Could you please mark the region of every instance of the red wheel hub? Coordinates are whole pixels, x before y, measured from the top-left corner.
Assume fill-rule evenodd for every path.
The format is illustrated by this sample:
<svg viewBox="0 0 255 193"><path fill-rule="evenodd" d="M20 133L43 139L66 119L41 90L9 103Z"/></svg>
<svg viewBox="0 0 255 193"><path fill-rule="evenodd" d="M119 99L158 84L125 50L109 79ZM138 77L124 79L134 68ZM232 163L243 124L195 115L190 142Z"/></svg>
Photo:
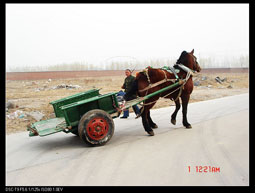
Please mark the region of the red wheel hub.
<svg viewBox="0 0 255 193"><path fill-rule="evenodd" d="M104 138L107 134L109 129L109 125L107 121L103 118L99 117L97 118L93 118L93 119L89 121L87 128L86 128L88 136L92 139L95 140L100 140Z"/></svg>

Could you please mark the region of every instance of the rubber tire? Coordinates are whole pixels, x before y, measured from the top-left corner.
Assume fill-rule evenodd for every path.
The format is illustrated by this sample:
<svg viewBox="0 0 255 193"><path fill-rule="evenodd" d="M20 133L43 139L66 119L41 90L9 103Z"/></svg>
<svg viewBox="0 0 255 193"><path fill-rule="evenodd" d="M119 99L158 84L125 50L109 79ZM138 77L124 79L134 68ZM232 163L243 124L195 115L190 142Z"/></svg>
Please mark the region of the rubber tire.
<svg viewBox="0 0 255 193"><path fill-rule="evenodd" d="M114 133L114 129L115 129L113 120L111 116L106 112L102 110L98 109L93 110L89 111L82 116L79 122L78 128L78 132L80 137L85 143L90 145L93 146L100 146L104 145L108 142L109 142L112 137ZM93 118L97 118L98 117L102 117L108 124L109 129L105 137L99 140L95 140L91 138L88 134L86 129L88 125L88 124Z"/></svg>

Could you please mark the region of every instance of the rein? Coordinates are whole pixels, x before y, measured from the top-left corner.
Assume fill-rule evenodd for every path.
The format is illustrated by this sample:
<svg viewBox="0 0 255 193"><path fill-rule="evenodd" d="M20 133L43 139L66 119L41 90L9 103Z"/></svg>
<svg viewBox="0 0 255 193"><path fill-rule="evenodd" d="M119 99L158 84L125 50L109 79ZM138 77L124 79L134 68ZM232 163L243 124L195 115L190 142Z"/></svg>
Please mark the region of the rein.
<svg viewBox="0 0 255 193"><path fill-rule="evenodd" d="M178 90L180 90L177 96L174 100L175 101L179 98L182 93L183 90L186 83L190 77L190 76L194 75L194 71L187 67L181 64L177 64L180 68L186 72L187 72L185 79L179 79L181 86L177 88L171 92L161 97L166 97L171 94L177 91ZM155 87L166 82L171 81L174 83L180 78L177 75L176 79L167 79L167 77L165 71L161 69L164 72L165 78L162 80L152 84L149 77L148 73L148 69L146 69L145 72L145 74L147 78L149 84L150 85L145 88L141 90L138 90L138 92L141 92L146 91L146 95L148 94L148 90L151 88ZM156 100L145 104L143 101L142 110L142 111L144 110L144 106L150 105L156 103L158 99ZM136 118L140 117L141 113L136 117Z"/></svg>
<svg viewBox="0 0 255 193"><path fill-rule="evenodd" d="M179 77L175 75L176 77L176 79L167 79L166 73L165 70L160 69L163 71L163 72L165 76L166 77L162 80L155 83L151 83L150 78L148 74L148 69L144 69L146 70L144 71L148 81L149 85L143 89L137 91L142 92L143 92L157 86L166 82L169 82L170 81L174 83L179 79ZM186 72L187 72L186 78L184 79L185 81L186 82L190 76L190 75L194 75L194 71L187 67L182 64L178 64L175 66L179 66L180 68ZM147 93L146 94L147 96Z"/></svg>
<svg viewBox="0 0 255 193"><path fill-rule="evenodd" d="M137 91L142 92L148 90L151 88L155 87L166 82L172 81L170 82L176 83L174 82L178 79L167 79L166 72L163 70L162 70L165 76L166 77L162 80L152 84L149 77L148 73L148 69L144 69L146 70L144 71L148 81L149 85L143 89Z"/></svg>
<svg viewBox="0 0 255 193"><path fill-rule="evenodd" d="M148 73L148 69L144 69L146 70L144 71L148 81L149 84L150 85L145 88L141 90L138 90L138 92L141 92L146 91L145 97L148 93L148 90L151 88L155 87L166 82L171 81L174 83L177 80L179 80L181 86L177 88L171 92L161 97L166 97L171 94L177 91L178 90L180 90L177 96L174 100L175 102L181 95L183 90L186 83L190 77L190 76L194 75L194 71L187 67L182 64L178 64L175 66L179 66L183 71L187 72L186 77L183 79L179 79L178 75L176 74L175 73L176 79L167 79L166 73L165 70L160 69L164 72L165 78L162 80L152 84L149 77ZM158 98L157 100L147 103L143 102L141 110L139 115L137 115L136 119L140 117L142 115L145 106L150 105L155 103L160 99Z"/></svg>

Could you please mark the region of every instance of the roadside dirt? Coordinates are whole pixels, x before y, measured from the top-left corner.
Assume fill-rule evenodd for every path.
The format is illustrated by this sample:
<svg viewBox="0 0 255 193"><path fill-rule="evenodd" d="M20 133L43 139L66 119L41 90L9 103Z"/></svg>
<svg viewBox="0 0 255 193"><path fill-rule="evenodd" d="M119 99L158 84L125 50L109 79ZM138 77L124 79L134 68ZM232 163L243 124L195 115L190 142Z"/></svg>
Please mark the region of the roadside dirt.
<svg viewBox="0 0 255 193"><path fill-rule="evenodd" d="M24 79L17 77L18 80L13 80L9 77L6 81L6 103L12 104L12 106L6 110L6 133L8 134L16 132L25 131L27 125L37 121L55 117L53 109L49 102L66 97L77 93L95 88L101 88L100 93L105 94L111 92L117 92L121 90L121 87L125 78L124 71L122 76L120 72L111 75L91 73L90 76L78 75L78 72L76 77L71 77L66 76L62 73L63 77L49 78L53 76L47 76L47 79L35 78L40 77L38 73L31 78ZM189 103L234 95L249 92L249 72L229 72L225 73L219 72L203 72L195 75L193 79L195 86ZM170 105L174 105L174 102L166 99L160 99L153 108L159 108L166 107ZM221 83L217 82L214 78L219 77ZM170 115L173 112L169 112Z"/></svg>

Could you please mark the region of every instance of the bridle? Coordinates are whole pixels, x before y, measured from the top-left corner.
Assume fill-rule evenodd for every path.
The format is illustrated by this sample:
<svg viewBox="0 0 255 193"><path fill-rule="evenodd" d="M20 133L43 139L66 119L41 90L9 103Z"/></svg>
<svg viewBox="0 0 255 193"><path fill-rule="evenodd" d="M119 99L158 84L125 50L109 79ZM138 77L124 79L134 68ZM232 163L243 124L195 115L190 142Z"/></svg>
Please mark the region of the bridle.
<svg viewBox="0 0 255 193"><path fill-rule="evenodd" d="M193 55L192 55L194 62L193 67L194 65L194 69L192 70L197 71L198 71L199 67L198 66L197 58Z"/></svg>

